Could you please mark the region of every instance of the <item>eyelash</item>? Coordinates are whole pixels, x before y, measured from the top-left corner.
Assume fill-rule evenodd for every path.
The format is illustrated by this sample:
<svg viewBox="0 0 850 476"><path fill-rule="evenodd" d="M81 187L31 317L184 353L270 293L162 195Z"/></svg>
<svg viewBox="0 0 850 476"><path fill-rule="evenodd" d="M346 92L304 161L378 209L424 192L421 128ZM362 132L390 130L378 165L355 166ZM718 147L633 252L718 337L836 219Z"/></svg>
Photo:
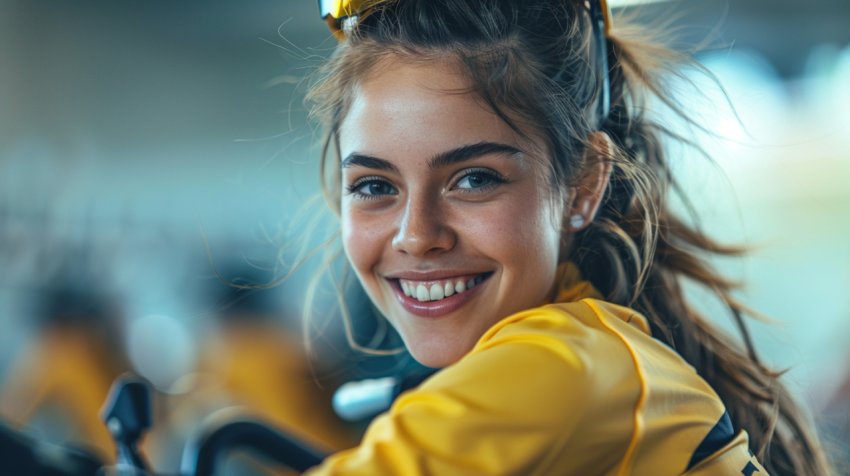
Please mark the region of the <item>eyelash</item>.
<svg viewBox="0 0 850 476"><path fill-rule="evenodd" d="M346 186L347 193L353 195L360 200L374 200L382 198L384 195L378 195L366 194L359 192L362 187L371 183L376 183L380 182L385 183L394 188L391 183L384 178L379 176L368 176L358 179L350 185Z"/></svg>
<svg viewBox="0 0 850 476"><path fill-rule="evenodd" d="M455 181L455 185L462 181L463 179L472 175L478 175L485 176L492 180L491 183L482 187L474 189L456 189L464 193L484 193L489 191L501 184L502 184L508 181L507 177L500 174L491 169L478 167L464 170L462 175Z"/></svg>

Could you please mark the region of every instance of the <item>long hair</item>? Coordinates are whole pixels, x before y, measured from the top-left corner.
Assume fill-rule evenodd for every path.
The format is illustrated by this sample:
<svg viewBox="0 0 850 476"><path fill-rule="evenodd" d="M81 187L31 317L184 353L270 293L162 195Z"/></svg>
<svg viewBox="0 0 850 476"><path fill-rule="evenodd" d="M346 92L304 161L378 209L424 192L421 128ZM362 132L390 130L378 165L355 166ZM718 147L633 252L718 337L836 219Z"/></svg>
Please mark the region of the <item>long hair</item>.
<svg viewBox="0 0 850 476"><path fill-rule="evenodd" d="M338 131L357 85L366 80L384 58L415 63L452 62L468 78L468 93L476 95L523 138L523 146L551 185L553 199L563 199L586 168L588 135L601 127L615 143L605 160L612 162L613 176L598 216L573 239L561 258L575 263L590 282L611 302L636 309L650 319L653 335L676 350L709 383L723 401L736 428L748 431L752 450L773 476L828 474L828 465L804 413L795 403L776 372L758 361L743 316L747 310L730 295L736 284L714 271L707 261L712 255L740 255L745 250L721 245L673 213L668 204L669 192L680 192L672 174L662 141L678 138L645 114L651 100L661 102L693 124L667 91L667 81L680 75L684 63L700 68L687 55L676 52L638 26L618 25L609 33L607 57L610 67L611 114L607 119L597 117L600 95L600 56L591 37L591 21L583 2L573 0L391 0L376 4L346 30L346 39L320 69L308 95L312 115L324 123L327 132L321 163L323 191L328 205L338 215L341 189ZM743 344L719 331L687 303L682 288L683 280L697 282L723 301L739 325Z"/></svg>

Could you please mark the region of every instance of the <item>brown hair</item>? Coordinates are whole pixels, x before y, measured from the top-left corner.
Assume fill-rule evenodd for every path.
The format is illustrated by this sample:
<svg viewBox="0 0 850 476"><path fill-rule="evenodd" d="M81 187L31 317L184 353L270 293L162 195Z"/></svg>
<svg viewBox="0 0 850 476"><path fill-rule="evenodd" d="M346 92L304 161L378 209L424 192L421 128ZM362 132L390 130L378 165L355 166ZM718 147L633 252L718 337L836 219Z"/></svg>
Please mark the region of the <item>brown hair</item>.
<svg viewBox="0 0 850 476"><path fill-rule="evenodd" d="M744 250L719 244L672 213L667 201L669 191L680 192L670 170L662 141L666 137L678 138L645 115L648 101L654 97L688 120L664 88L669 78L680 76L682 63L700 67L687 57L654 40L640 27L618 25L608 34L612 111L601 129L613 139L615 147L608 155L614 171L599 215L577 236L564 254L610 302L634 308L648 317L654 336L675 349L714 388L726 406L735 428L748 431L752 450L772 476L828 474L828 465L803 411L795 403L775 372L758 361L744 319L745 308L730 295L736 285L713 270L706 259L713 255L740 255ZM572 186L586 167L587 135L599 129L600 67L584 2L559 0L394 0L377 3L346 31L346 39L323 66L309 93L313 114L327 125L327 136L322 155L323 191L328 204L338 215L340 199L338 128L349 107L352 92L384 58L423 63L450 60L469 78L470 90L526 140L531 155L538 157L559 198ZM687 303L682 288L685 279L709 288L726 305L739 326L744 346L719 331ZM534 140L524 131L536 131Z"/></svg>

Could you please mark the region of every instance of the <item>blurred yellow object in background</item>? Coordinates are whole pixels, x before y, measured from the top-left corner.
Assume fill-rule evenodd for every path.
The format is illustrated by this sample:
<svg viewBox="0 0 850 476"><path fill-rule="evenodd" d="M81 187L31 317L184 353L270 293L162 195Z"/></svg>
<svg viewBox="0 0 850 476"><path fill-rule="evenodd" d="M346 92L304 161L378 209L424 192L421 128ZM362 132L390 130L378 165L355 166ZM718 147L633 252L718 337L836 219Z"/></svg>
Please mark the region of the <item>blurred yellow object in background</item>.
<svg viewBox="0 0 850 476"><path fill-rule="evenodd" d="M245 406L270 423L337 451L355 446L359 443L361 432L335 415L331 403L334 388L321 388L309 366L298 336L290 335L274 324L250 322L231 322L223 325L220 337L208 341L202 356L201 371L217 375L222 379L224 387L238 403Z"/></svg>
<svg viewBox="0 0 850 476"><path fill-rule="evenodd" d="M63 422L50 422L66 426L67 440L61 442L95 451L100 458L108 462L114 461L115 450L111 435L100 419L99 413L113 380L125 370L122 361L100 341L97 334L87 329L64 325L48 326L36 337L3 384L0 396L0 414L16 425L23 426L35 419L43 412L50 412L47 417L54 417L53 410L61 414Z"/></svg>

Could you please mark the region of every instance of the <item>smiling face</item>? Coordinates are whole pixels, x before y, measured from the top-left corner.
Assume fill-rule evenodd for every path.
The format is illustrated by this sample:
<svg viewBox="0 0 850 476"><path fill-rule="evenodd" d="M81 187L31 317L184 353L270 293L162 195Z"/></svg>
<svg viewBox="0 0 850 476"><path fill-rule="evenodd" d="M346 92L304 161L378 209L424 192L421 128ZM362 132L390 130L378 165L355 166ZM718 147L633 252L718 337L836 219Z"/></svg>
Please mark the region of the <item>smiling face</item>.
<svg viewBox="0 0 850 476"><path fill-rule="evenodd" d="M461 76L448 67L412 65L400 62L366 80L354 94L351 107L340 127L343 190L341 208L342 234L345 251L370 299L397 329L414 358L426 366L441 367L454 363L469 351L488 328L506 316L538 305L544 300L554 280L560 245L562 208L549 195L544 178L539 177L531 158L520 151L520 136L470 94L453 93L466 87Z"/></svg>

